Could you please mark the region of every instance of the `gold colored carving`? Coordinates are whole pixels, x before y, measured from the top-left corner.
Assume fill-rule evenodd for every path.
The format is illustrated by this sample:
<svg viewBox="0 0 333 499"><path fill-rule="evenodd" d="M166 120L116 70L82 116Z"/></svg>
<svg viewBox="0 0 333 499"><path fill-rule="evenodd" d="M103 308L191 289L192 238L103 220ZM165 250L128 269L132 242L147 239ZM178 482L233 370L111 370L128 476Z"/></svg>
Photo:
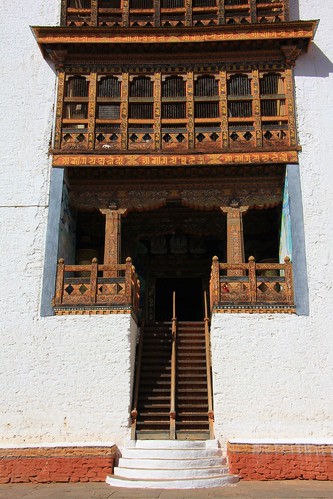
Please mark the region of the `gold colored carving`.
<svg viewBox="0 0 333 499"><path fill-rule="evenodd" d="M61 71L58 74L58 93L57 97L56 116L55 134L54 147L60 149L61 145L62 127L62 120L63 104L65 85L65 72Z"/></svg>
<svg viewBox="0 0 333 499"><path fill-rule="evenodd" d="M171 166L214 165L249 164L272 163L298 163L298 152L292 151L273 152L237 153L207 154L188 154L181 155L153 154L145 155L135 154L131 155L127 154L117 155L86 155L54 154L52 163L54 167L104 167L109 166L113 167L126 166Z"/></svg>
<svg viewBox="0 0 333 499"><path fill-rule="evenodd" d="M91 28L84 27L74 31L69 28L47 27L34 27L33 30L39 44L80 43L91 43L95 44L106 43L116 44L123 43L158 43L177 43L233 41L269 40L312 39L317 25L317 21L299 21L291 23L286 23L258 25L253 26L249 25L226 25L218 27L206 27L199 30L195 28L189 29L185 31L175 28L169 28L167 33L154 31L150 33L145 32L140 34L135 30L129 29L110 33L109 28L100 28L97 32Z"/></svg>
<svg viewBox="0 0 333 499"><path fill-rule="evenodd" d="M88 119L88 145L89 149L95 149L95 127L96 105L97 83L97 72L92 72L94 73L90 73L89 96Z"/></svg>

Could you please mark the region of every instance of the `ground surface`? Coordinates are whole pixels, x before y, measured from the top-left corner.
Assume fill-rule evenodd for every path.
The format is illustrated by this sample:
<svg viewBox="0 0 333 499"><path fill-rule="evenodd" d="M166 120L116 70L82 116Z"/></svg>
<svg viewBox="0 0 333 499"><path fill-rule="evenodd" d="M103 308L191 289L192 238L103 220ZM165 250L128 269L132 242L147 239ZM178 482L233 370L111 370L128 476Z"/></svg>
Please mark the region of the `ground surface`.
<svg viewBox="0 0 333 499"><path fill-rule="evenodd" d="M221 488L194 490L150 490L117 488L111 487L104 483L54 484L45 485L37 484L16 484L0 485L0 499L79 499L154 499L201 499L234 498L277 499L281 498L288 499L308 498L313 499L333 499L333 482L305 481L291 480L293 481L247 482L243 481L238 484Z"/></svg>

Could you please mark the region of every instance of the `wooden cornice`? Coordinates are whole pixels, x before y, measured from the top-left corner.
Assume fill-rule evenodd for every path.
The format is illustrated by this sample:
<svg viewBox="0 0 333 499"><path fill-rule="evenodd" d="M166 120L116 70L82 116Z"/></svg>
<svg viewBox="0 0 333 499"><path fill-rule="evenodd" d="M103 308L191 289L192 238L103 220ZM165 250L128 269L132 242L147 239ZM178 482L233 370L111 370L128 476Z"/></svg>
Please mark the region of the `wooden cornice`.
<svg viewBox="0 0 333 499"><path fill-rule="evenodd" d="M32 30L45 58L57 64L66 64L74 60L85 61L96 60L110 62L120 57L124 60L133 60L133 54L138 54L139 58L150 60L154 53L163 60L163 53L168 54L169 59L179 60L179 56L187 53L200 60L207 58L207 51L215 58L219 55L227 55L229 59L240 60L252 53L259 58L266 59L268 53L292 63L302 51L306 51L316 31L318 21L294 21L274 24L227 25L197 28L193 27L171 28L121 28L113 29L102 27L32 27Z"/></svg>

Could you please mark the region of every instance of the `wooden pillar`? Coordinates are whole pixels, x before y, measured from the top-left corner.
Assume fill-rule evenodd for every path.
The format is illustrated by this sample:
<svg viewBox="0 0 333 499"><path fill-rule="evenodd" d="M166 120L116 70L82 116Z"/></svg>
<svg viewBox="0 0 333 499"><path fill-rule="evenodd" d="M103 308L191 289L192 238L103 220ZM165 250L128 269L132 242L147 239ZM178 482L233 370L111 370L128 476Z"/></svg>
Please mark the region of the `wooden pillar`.
<svg viewBox="0 0 333 499"><path fill-rule="evenodd" d="M290 140L290 146L296 146L297 144L296 122L295 117L294 91L293 82L293 72L292 68L290 68L285 70L286 80L285 86L286 85L287 102L288 124Z"/></svg>
<svg viewBox="0 0 333 499"><path fill-rule="evenodd" d="M188 148L192 150L195 148L195 133L194 110L194 76L193 71L187 71L187 108L188 130Z"/></svg>
<svg viewBox="0 0 333 499"><path fill-rule="evenodd" d="M160 0L155 0L153 1L154 11L154 26L156 27L160 27L160 6L161 4Z"/></svg>
<svg viewBox="0 0 333 499"><path fill-rule="evenodd" d="M186 8L185 17L185 26L192 26L192 0L185 0L185 10Z"/></svg>
<svg viewBox="0 0 333 499"><path fill-rule="evenodd" d="M154 89L154 150L161 150L161 83L162 85L161 78L161 71L156 71L154 75L154 82L155 80Z"/></svg>
<svg viewBox="0 0 333 499"><path fill-rule="evenodd" d="M228 111L227 88L227 75L225 70L220 70L219 74L220 94L220 108L221 124L222 144L222 148L225 149L229 147L229 141L228 118Z"/></svg>
<svg viewBox="0 0 333 499"><path fill-rule="evenodd" d="M67 0L61 0L61 13L60 22L61 26L66 26L67 24Z"/></svg>
<svg viewBox="0 0 333 499"><path fill-rule="evenodd" d="M121 149L125 151L128 147L128 107L129 85L129 76L128 72L123 72L121 82L122 80L121 91L121 106L120 110L121 124Z"/></svg>
<svg viewBox="0 0 333 499"><path fill-rule="evenodd" d="M263 144L262 130L261 113L260 91L259 72L257 69L252 71L252 86L253 106L254 124L256 140L256 147L261 148Z"/></svg>
<svg viewBox="0 0 333 499"><path fill-rule="evenodd" d="M62 125L63 109L63 105L65 89L65 71L59 71L58 76L58 91L57 96L56 115L55 134L54 145L54 149L60 149L62 140Z"/></svg>
<svg viewBox="0 0 333 499"><path fill-rule="evenodd" d="M125 209L110 209L100 209L100 212L106 216L105 223L105 234L104 257L104 265L118 264L120 263L121 253L121 216L126 214L127 210ZM108 272L105 274L104 272L104 277L113 277L118 274L115 272Z"/></svg>
<svg viewBox="0 0 333 499"><path fill-rule="evenodd" d="M96 106L97 84L97 73L93 71L90 75L89 84L89 96L88 119L88 148L91 150L95 148L95 128Z"/></svg>
<svg viewBox="0 0 333 499"><path fill-rule="evenodd" d="M221 207L221 211L227 214L227 263L230 264L244 263L245 256L244 249L243 226L243 213L246 213L249 207L247 206L233 207L229 206L227 207ZM229 275L243 275L243 270L235 270L227 273Z"/></svg>
<svg viewBox="0 0 333 499"><path fill-rule="evenodd" d="M129 0L123 0L122 7L122 26L124 27L128 27L129 25Z"/></svg>
<svg viewBox="0 0 333 499"><path fill-rule="evenodd" d="M91 0L91 25L93 26L97 26L98 24L98 0Z"/></svg>
<svg viewBox="0 0 333 499"><path fill-rule="evenodd" d="M251 23L256 23L257 21L257 9L256 0L250 0L250 11Z"/></svg>

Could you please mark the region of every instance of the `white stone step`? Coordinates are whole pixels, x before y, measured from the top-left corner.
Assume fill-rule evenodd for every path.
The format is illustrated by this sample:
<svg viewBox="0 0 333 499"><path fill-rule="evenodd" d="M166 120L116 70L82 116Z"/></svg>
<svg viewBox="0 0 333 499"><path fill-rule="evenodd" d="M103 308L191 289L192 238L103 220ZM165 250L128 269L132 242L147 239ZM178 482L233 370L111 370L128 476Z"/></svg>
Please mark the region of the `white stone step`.
<svg viewBox="0 0 333 499"><path fill-rule="evenodd" d="M173 479L187 479L191 478L193 479L219 476L228 474L228 468L224 468L220 466L213 466L215 467L201 468L173 469L151 469L135 468L137 469L117 467L114 470L114 476L118 478L118 477L134 479L140 480L144 479L153 480L163 480L172 478Z"/></svg>
<svg viewBox="0 0 333 499"><path fill-rule="evenodd" d="M203 448L203 449L207 448L207 442L209 442L209 448L215 447L218 448L218 441L216 440L207 441L203 440L192 440L194 441L188 440L137 440L134 448L141 449L147 448L152 449L152 448L157 449L174 449L174 448L178 449L182 448L186 449L187 448Z"/></svg>
<svg viewBox="0 0 333 499"><path fill-rule="evenodd" d="M227 461L225 457L212 457L210 458L186 459L133 459L121 458L120 457L118 467L135 468L149 468L153 469L156 468L163 469L196 468L201 467L205 468L211 466L221 466L225 465Z"/></svg>
<svg viewBox="0 0 333 499"><path fill-rule="evenodd" d="M222 453L220 449L204 449L200 448L180 449L150 449L130 448L121 449L122 457L125 458L148 459L192 459L201 458L218 457L222 457Z"/></svg>
<svg viewBox="0 0 333 499"><path fill-rule="evenodd" d="M236 483L239 481L238 477L233 475L227 475L225 476L220 476L207 478L166 480L134 480L122 478L118 478L111 476L107 476L106 483L115 487L138 488L161 489L189 489L204 488L219 487Z"/></svg>

